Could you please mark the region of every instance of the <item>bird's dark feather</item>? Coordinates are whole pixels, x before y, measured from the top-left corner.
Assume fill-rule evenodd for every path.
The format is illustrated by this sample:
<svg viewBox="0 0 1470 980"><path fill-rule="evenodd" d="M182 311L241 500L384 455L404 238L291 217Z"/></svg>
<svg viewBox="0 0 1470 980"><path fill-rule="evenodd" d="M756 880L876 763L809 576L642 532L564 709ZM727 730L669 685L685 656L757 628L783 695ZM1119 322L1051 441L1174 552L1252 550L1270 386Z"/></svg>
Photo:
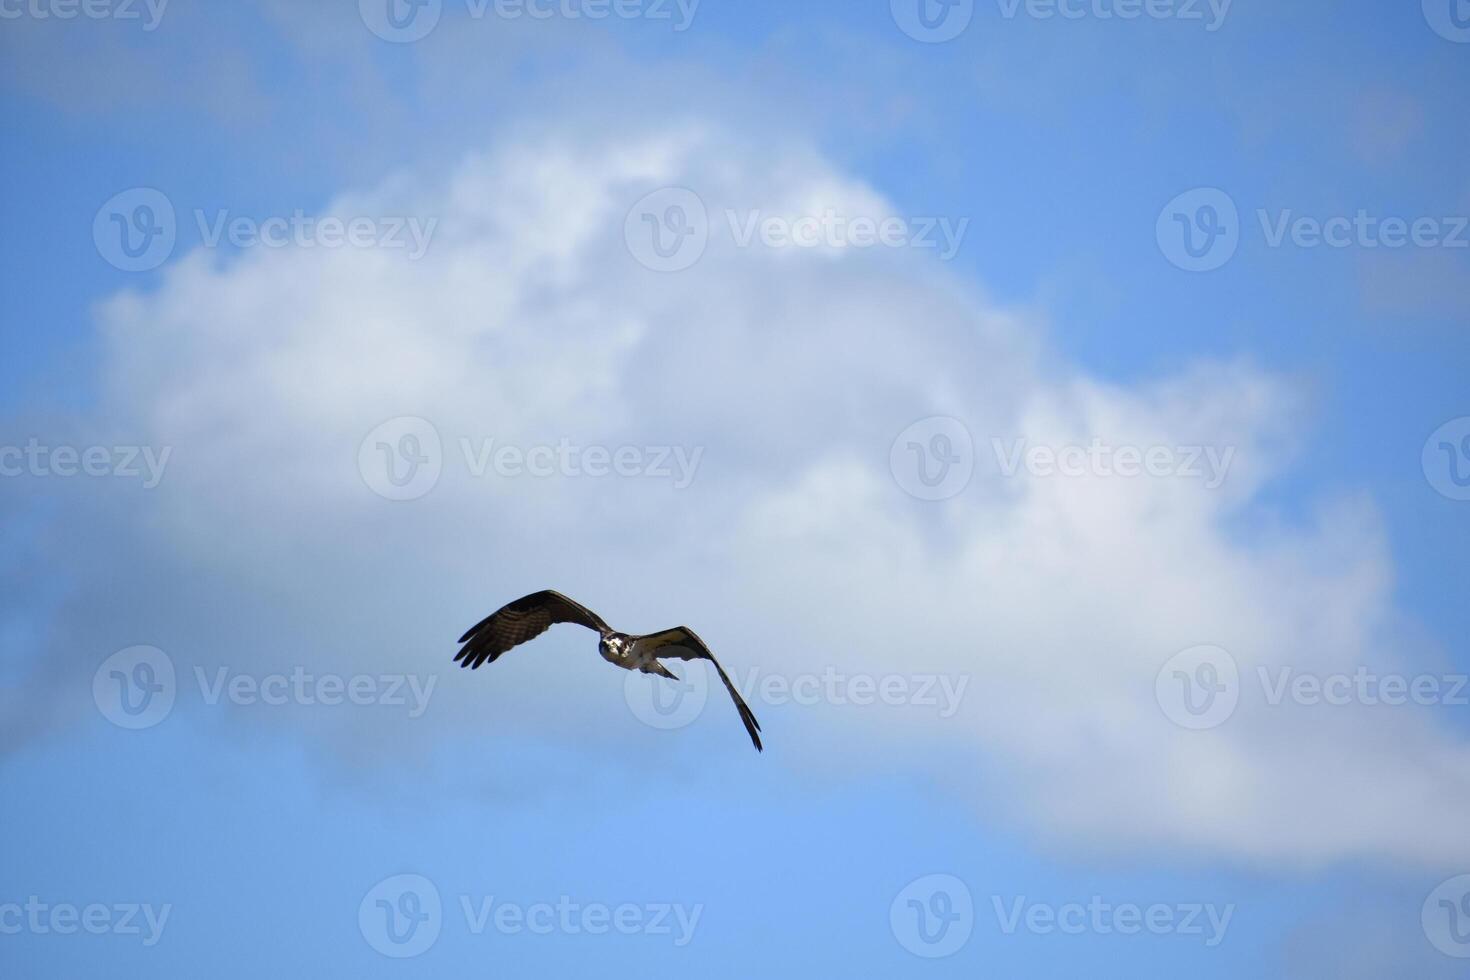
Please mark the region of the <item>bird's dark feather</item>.
<svg viewBox="0 0 1470 980"><path fill-rule="evenodd" d="M465 644L454 659L462 666L477 669L487 662L493 662L510 649L538 636L555 624L570 623L580 625L605 635L612 631L601 618L579 603L555 591L545 590L511 602L483 620L464 634L458 642Z"/></svg>
<svg viewBox="0 0 1470 980"><path fill-rule="evenodd" d="M736 706L741 719L758 751L764 751L759 734L761 727L754 715L704 641L688 627L681 626L653 634L630 638L636 648L648 649L661 658L670 658L688 661L703 659L712 663Z"/></svg>

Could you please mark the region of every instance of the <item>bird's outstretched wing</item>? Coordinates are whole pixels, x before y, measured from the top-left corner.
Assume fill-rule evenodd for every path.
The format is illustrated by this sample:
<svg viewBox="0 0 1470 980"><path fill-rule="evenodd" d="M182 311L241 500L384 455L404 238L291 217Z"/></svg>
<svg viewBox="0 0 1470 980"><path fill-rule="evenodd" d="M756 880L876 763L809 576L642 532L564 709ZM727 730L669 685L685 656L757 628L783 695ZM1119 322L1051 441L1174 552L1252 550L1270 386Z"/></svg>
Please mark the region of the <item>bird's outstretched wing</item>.
<svg viewBox="0 0 1470 980"><path fill-rule="evenodd" d="M704 659L712 663L733 700L757 751L763 751L758 721L706 644L689 628L683 626L631 639L635 650L650 652L655 656L689 661Z"/></svg>
<svg viewBox="0 0 1470 980"><path fill-rule="evenodd" d="M506 605L466 632L459 642L465 644L454 659L462 666L477 669L487 662L493 662L510 649L542 634L556 623L574 623L606 635L612 630L599 616L577 602L557 592L548 590L523 597Z"/></svg>

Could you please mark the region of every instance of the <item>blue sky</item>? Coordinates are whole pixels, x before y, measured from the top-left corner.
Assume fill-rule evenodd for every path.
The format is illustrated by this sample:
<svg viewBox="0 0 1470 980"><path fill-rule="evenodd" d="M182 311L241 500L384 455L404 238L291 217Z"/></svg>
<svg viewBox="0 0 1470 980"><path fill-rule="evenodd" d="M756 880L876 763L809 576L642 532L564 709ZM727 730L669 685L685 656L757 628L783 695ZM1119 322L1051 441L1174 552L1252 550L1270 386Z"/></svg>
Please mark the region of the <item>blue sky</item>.
<svg viewBox="0 0 1470 980"><path fill-rule="evenodd" d="M0 600L0 830L0 964L7 976L321 973L392 977L466 972L749 975L1456 977L1470 952L1470 740L1465 572L1470 506L1454 477L1470 471L1470 169L1470 48L1449 3L1156 4L1129 20L1115 3L929 5L950 41L913 38L913 2L631 4L629 18L513 17L446 0L422 39L385 41L375 2L210 6L178 0L63 21L41 0L2 8L0 106L6 121L0 415ZM687 622L709 640L763 721L767 751L754 754L717 686L692 666L672 716L592 654L590 637L566 626L472 676L449 664L459 631L505 601L542 587L560 588L634 632ZM164 201L174 246L135 272L106 232ZM1222 199L1236 212L1207 272L1181 269L1182 227L1202 235ZM121 687L164 671L165 701L128 701ZM56 928L55 908L100 916L99 935ZM70 474L57 448L98 452L99 475ZM1162 453L1159 471L1126 476L1121 450ZM698 227L665 257L642 232ZM896 228L896 245L863 243L860 222ZM362 227L363 242L336 242L322 216ZM1383 244L1393 217L1426 243ZM1428 693L1396 705L1384 679ZM1082 461L1063 473L1030 448ZM1337 218L1341 248L1312 236Z"/></svg>

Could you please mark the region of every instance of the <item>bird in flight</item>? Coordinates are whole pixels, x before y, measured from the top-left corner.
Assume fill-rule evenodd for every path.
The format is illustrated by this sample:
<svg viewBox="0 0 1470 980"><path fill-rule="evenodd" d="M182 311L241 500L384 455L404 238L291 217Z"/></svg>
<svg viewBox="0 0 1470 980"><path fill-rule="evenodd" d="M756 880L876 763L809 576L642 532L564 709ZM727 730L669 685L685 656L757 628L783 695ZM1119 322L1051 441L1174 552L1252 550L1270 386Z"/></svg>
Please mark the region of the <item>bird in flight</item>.
<svg viewBox="0 0 1470 980"><path fill-rule="evenodd" d="M631 635L615 631L595 613L579 603L555 591L548 590L535 593L509 603L466 632L459 642L464 645L454 659L463 667L477 669L487 662L492 663L509 650L542 634L555 624L571 622L599 633L599 652L604 659L618 667L678 680L677 676L660 662L660 658L690 661L704 659L713 664L733 701L756 749L762 751L759 723L705 643L689 628L681 626L646 635Z"/></svg>

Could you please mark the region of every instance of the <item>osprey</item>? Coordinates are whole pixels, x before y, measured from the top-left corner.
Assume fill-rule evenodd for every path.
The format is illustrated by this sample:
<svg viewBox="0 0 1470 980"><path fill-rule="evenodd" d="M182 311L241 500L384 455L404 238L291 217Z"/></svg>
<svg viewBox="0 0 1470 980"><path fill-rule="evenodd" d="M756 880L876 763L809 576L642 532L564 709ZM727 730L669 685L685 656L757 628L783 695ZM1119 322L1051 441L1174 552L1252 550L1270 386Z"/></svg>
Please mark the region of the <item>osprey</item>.
<svg viewBox="0 0 1470 980"><path fill-rule="evenodd" d="M548 590L529 595L506 605L466 632L458 641L463 645L455 659L461 666L476 669L488 662L492 663L507 651L540 635L554 624L573 623L596 631L599 635L599 654L615 666L678 680L677 676L658 661L660 657L689 661L701 659L711 661L730 695L757 750L762 751L759 723L707 646L691 629L682 626L647 635L631 635L614 631L596 614L579 603L557 592Z"/></svg>

